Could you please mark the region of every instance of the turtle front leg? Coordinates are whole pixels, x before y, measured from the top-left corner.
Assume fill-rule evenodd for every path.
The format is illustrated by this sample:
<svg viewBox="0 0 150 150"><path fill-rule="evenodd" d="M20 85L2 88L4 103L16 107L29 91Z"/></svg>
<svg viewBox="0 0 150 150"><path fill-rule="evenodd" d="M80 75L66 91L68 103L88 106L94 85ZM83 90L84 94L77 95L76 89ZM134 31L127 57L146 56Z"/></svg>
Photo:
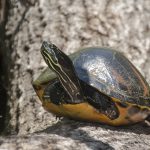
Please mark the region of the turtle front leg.
<svg viewBox="0 0 150 150"><path fill-rule="evenodd" d="M85 94L86 99L89 104L93 106L96 110L100 112L106 116L111 120L117 119L119 116L119 111L115 103L112 99L112 98L102 93L96 89L92 87L85 83L82 83L82 80L81 82L83 87L82 88Z"/></svg>

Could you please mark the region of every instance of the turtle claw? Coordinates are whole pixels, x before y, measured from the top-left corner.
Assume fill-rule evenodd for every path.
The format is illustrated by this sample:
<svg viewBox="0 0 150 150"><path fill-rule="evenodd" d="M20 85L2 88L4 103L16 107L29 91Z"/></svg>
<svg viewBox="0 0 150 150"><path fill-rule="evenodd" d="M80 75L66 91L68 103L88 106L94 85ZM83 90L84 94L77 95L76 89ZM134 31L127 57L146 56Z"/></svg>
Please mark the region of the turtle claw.
<svg viewBox="0 0 150 150"><path fill-rule="evenodd" d="M56 121L62 120L61 119L64 117L59 116L57 116L55 117Z"/></svg>

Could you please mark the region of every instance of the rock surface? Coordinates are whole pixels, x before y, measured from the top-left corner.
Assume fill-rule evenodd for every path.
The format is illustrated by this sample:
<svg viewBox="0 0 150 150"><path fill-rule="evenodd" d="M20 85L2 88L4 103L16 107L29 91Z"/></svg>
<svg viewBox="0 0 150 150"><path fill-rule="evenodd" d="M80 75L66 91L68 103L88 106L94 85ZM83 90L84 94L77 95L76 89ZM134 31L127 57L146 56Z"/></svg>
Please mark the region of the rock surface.
<svg viewBox="0 0 150 150"><path fill-rule="evenodd" d="M44 70L46 66L39 51L43 40L47 40L52 42L55 44L67 54L77 51L80 47L95 46L107 46L115 48L122 52L130 59L146 78L149 84L150 82L150 26L149 22L150 18L150 1L148 0L143 1L139 0L136 1L132 0L128 1L94 0L84 1L86 0L59 0L57 1L53 0L21 1L16 3L12 0L9 12L9 17L6 28L7 41L11 52L10 87L9 96L10 117L9 125L7 129L10 134L15 134L0 138L0 149L26 149L30 150L39 149L109 149L141 149L148 150L150 147L150 127L148 124L144 123L128 127L120 128L97 124L85 123L64 119L57 121L54 116L44 110L41 105L32 87L31 82Z"/></svg>

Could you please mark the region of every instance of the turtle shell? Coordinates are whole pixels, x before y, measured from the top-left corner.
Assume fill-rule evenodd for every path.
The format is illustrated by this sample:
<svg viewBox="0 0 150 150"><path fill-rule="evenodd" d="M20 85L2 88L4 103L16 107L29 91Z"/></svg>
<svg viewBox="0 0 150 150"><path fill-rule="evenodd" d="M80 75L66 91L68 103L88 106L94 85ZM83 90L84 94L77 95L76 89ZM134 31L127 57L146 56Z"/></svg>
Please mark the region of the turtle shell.
<svg viewBox="0 0 150 150"><path fill-rule="evenodd" d="M150 107L150 89L148 84L140 73L126 57L122 54L121 53L111 49L105 48L100 48L94 47L96 48L89 48L83 49L74 54L70 56L72 60L79 79L94 87L100 91L112 97L119 99L120 101L127 102L139 105L146 106Z"/></svg>

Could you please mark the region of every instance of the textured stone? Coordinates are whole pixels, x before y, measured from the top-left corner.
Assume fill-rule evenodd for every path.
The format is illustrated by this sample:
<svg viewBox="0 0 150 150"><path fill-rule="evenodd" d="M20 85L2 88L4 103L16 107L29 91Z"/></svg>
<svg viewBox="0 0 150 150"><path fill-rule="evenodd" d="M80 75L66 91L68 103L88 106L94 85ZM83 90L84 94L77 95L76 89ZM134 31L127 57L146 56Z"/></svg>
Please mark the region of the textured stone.
<svg viewBox="0 0 150 150"><path fill-rule="evenodd" d="M87 0L89 1L81 0L56 0L27 1L23 0L16 3L12 0L9 12L9 17L6 28L11 55L11 61L12 63L10 73L11 80L10 81L9 101L10 113L11 118L9 123L8 130L12 133L17 133L17 136L13 135L6 137L1 137L0 142L0 149L51 149L120 149L149 149L150 145L150 126L145 123L123 128L111 127L104 125L86 123L82 123L65 119L60 121L56 121L54 116L44 110L41 105L32 87L31 83L42 71L46 66L40 53L40 49L42 41L45 40L51 41L66 53L69 54L77 51L80 47L95 46L107 46L115 48L122 52L130 59L146 78L150 84L150 71L149 67L150 63L150 26L149 22L150 18L150 1L148 0L113 1L109 0Z"/></svg>

